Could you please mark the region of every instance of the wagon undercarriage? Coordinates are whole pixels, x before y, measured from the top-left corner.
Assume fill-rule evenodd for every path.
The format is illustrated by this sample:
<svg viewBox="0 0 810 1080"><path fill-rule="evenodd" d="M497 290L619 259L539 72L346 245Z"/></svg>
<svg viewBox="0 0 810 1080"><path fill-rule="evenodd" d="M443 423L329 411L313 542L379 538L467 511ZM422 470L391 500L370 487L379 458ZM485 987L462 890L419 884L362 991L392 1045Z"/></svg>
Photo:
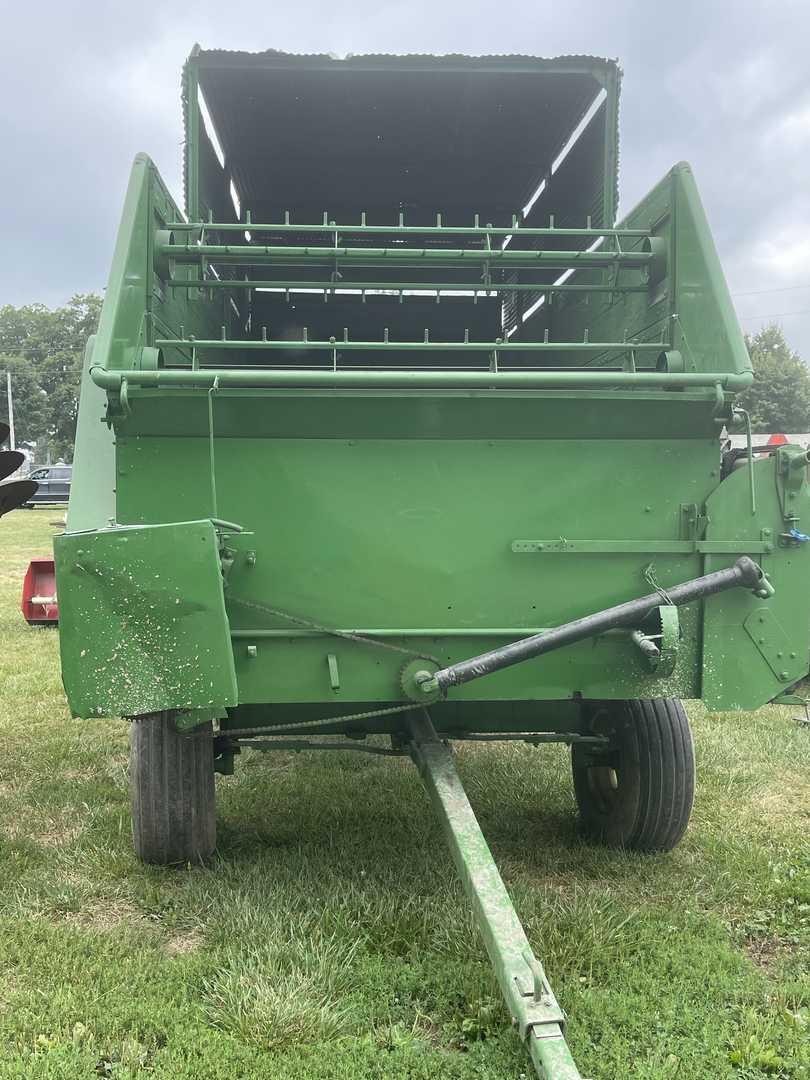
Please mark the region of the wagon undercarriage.
<svg viewBox="0 0 810 1080"><path fill-rule="evenodd" d="M448 741L437 734L427 706L416 701L381 711L395 716L398 727L389 747L366 744L360 731L350 740L315 741L298 737L313 729L330 729L328 717L299 727L294 724L242 729L224 727L215 736L209 724L183 732L183 720L167 715L136 719L132 761L134 834L138 854L147 861L162 863L202 859L212 855L215 843L213 770L232 771L234 754L245 748L264 750L351 750L389 756L409 755L418 768L444 833L499 983L507 1010L542 1080L574 1080L580 1076L564 1037L565 1019L540 962L532 950L457 773ZM594 837L621 846L668 851L686 829L694 790L694 766L688 721L676 701L627 703L629 711L590 704L586 731L523 733L517 737L534 745L556 742L572 745L575 788L584 828ZM643 624L662 598L656 594L595 614L440 672L412 667L402 686L415 698L431 699L456 682L470 681L586 637L624 625ZM766 599L774 592L759 567L744 556L733 567L669 589L667 599L670 607L741 585ZM359 721L374 721L374 712L340 720L347 735ZM455 738L501 739L505 736L456 732ZM628 753L628 743L644 742L645 754ZM638 631L639 640L660 647Z"/></svg>

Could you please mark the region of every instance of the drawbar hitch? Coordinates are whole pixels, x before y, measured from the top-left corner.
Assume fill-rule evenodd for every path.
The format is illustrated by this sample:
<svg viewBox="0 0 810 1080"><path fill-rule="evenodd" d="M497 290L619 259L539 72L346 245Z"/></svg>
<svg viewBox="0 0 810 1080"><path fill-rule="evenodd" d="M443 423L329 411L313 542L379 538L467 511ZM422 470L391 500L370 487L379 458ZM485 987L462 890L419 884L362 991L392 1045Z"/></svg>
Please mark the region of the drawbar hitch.
<svg viewBox="0 0 810 1080"><path fill-rule="evenodd" d="M414 682L426 697L445 691L451 686L460 685L502 669L618 627L636 627L645 621L664 600L673 606L680 606L705 597L740 586L749 588L758 596L765 598L773 595L774 590L761 568L750 557L742 556L730 568L707 574L672 587L583 617L434 672L425 670L415 673Z"/></svg>
<svg viewBox="0 0 810 1080"><path fill-rule="evenodd" d="M413 710L408 723L407 748L420 773L435 811L442 822L445 836L514 1025L526 1046L540 1080L582 1080L565 1038L565 1016L549 984L542 965L533 952L459 778L449 745L438 736L426 708ZM738 586L748 587L764 599L774 593L761 568L749 557L742 557L730 568L702 576L669 589L598 612L433 673L418 671L413 680L427 696L616 627L639 626L665 599L676 606Z"/></svg>
<svg viewBox="0 0 810 1080"><path fill-rule="evenodd" d="M451 749L437 734L426 710L415 710L409 722L408 749L420 773L434 808L441 821L455 865L473 909L473 913L514 1026L527 1047L538 1076L544 1080L582 1080L564 1036L565 1016L554 995L540 961L534 954L468 799L456 770Z"/></svg>

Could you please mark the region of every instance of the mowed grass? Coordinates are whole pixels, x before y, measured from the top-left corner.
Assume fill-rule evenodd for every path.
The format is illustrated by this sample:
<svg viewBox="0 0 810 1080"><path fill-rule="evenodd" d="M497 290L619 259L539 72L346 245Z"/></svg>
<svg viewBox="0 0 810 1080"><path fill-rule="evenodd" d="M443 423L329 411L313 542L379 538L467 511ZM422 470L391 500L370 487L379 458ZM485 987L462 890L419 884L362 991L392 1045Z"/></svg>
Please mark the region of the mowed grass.
<svg viewBox="0 0 810 1080"><path fill-rule="evenodd" d="M532 1068L500 1004L496 985L415 770L405 761L342 755L245 753L233 778L218 779L219 855L211 866L180 871L144 868L131 853L127 784L127 728L123 722L70 720L60 686L57 633L25 626L17 606L28 557L49 551L54 511L15 512L0 523L0 1077L80 1080L98 1077L270 1080L361 1078L528 1078ZM583 1075L597 1079L810 1077L810 729L798 726L790 709L710 716L693 706L700 784L693 821L683 845L668 856L645 857L602 850L578 840L566 751L509 745L460 749L459 768L532 942L570 1019L568 1036Z"/></svg>

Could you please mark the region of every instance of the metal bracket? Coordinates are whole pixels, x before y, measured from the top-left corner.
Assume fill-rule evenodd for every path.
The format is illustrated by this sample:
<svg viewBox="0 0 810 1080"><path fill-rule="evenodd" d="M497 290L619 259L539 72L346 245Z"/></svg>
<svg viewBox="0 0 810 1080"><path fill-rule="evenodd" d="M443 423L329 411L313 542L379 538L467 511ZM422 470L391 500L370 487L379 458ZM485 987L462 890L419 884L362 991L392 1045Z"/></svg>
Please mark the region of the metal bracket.
<svg viewBox="0 0 810 1080"><path fill-rule="evenodd" d="M337 656L333 653L327 653L327 661L329 673L330 685L334 692L340 691L340 680Z"/></svg>
<svg viewBox="0 0 810 1080"><path fill-rule="evenodd" d="M542 1038L544 1025L554 1025L564 1032L566 1018L564 1012L556 1000L547 979L541 963L529 949L522 954L530 974L530 979L515 975L514 980L520 997L518 1002L523 1004L519 1014L514 1017L521 1039L525 1038L535 1028L535 1034ZM558 1034L555 1027L554 1038Z"/></svg>
<svg viewBox="0 0 810 1080"><path fill-rule="evenodd" d="M678 610L674 605L660 605L655 612L659 622L659 633L652 635L639 630L632 631L631 638L642 653L649 669L659 677L669 677L675 669L681 637Z"/></svg>
<svg viewBox="0 0 810 1080"><path fill-rule="evenodd" d="M697 503L683 503L680 508L681 512L681 537L685 540L696 540L703 537L708 523L707 515L700 512Z"/></svg>
<svg viewBox="0 0 810 1080"><path fill-rule="evenodd" d="M786 530L781 539L782 544L791 545L791 532L797 530L799 515L796 508L796 501L803 486L807 482L808 468L808 452L799 446L789 444L778 448L776 456L776 468L777 486L780 496L781 508Z"/></svg>
<svg viewBox="0 0 810 1080"><path fill-rule="evenodd" d="M744 628L775 676L782 682L788 682L799 676L790 674L790 668L795 668L797 654L788 636L770 609L763 607L750 613L743 623Z"/></svg>

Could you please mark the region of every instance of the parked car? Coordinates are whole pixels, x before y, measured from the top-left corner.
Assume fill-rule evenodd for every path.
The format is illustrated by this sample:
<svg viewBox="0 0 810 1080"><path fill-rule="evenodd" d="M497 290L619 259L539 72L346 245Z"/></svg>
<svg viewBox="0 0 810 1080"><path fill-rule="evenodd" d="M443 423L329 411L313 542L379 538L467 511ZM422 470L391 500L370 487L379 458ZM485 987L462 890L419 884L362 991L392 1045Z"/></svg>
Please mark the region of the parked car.
<svg viewBox="0 0 810 1080"><path fill-rule="evenodd" d="M72 472L72 465L59 463L49 466L36 468L29 473L28 479L38 482L38 488L26 503L27 506L40 505L62 505L67 506L70 492Z"/></svg>

